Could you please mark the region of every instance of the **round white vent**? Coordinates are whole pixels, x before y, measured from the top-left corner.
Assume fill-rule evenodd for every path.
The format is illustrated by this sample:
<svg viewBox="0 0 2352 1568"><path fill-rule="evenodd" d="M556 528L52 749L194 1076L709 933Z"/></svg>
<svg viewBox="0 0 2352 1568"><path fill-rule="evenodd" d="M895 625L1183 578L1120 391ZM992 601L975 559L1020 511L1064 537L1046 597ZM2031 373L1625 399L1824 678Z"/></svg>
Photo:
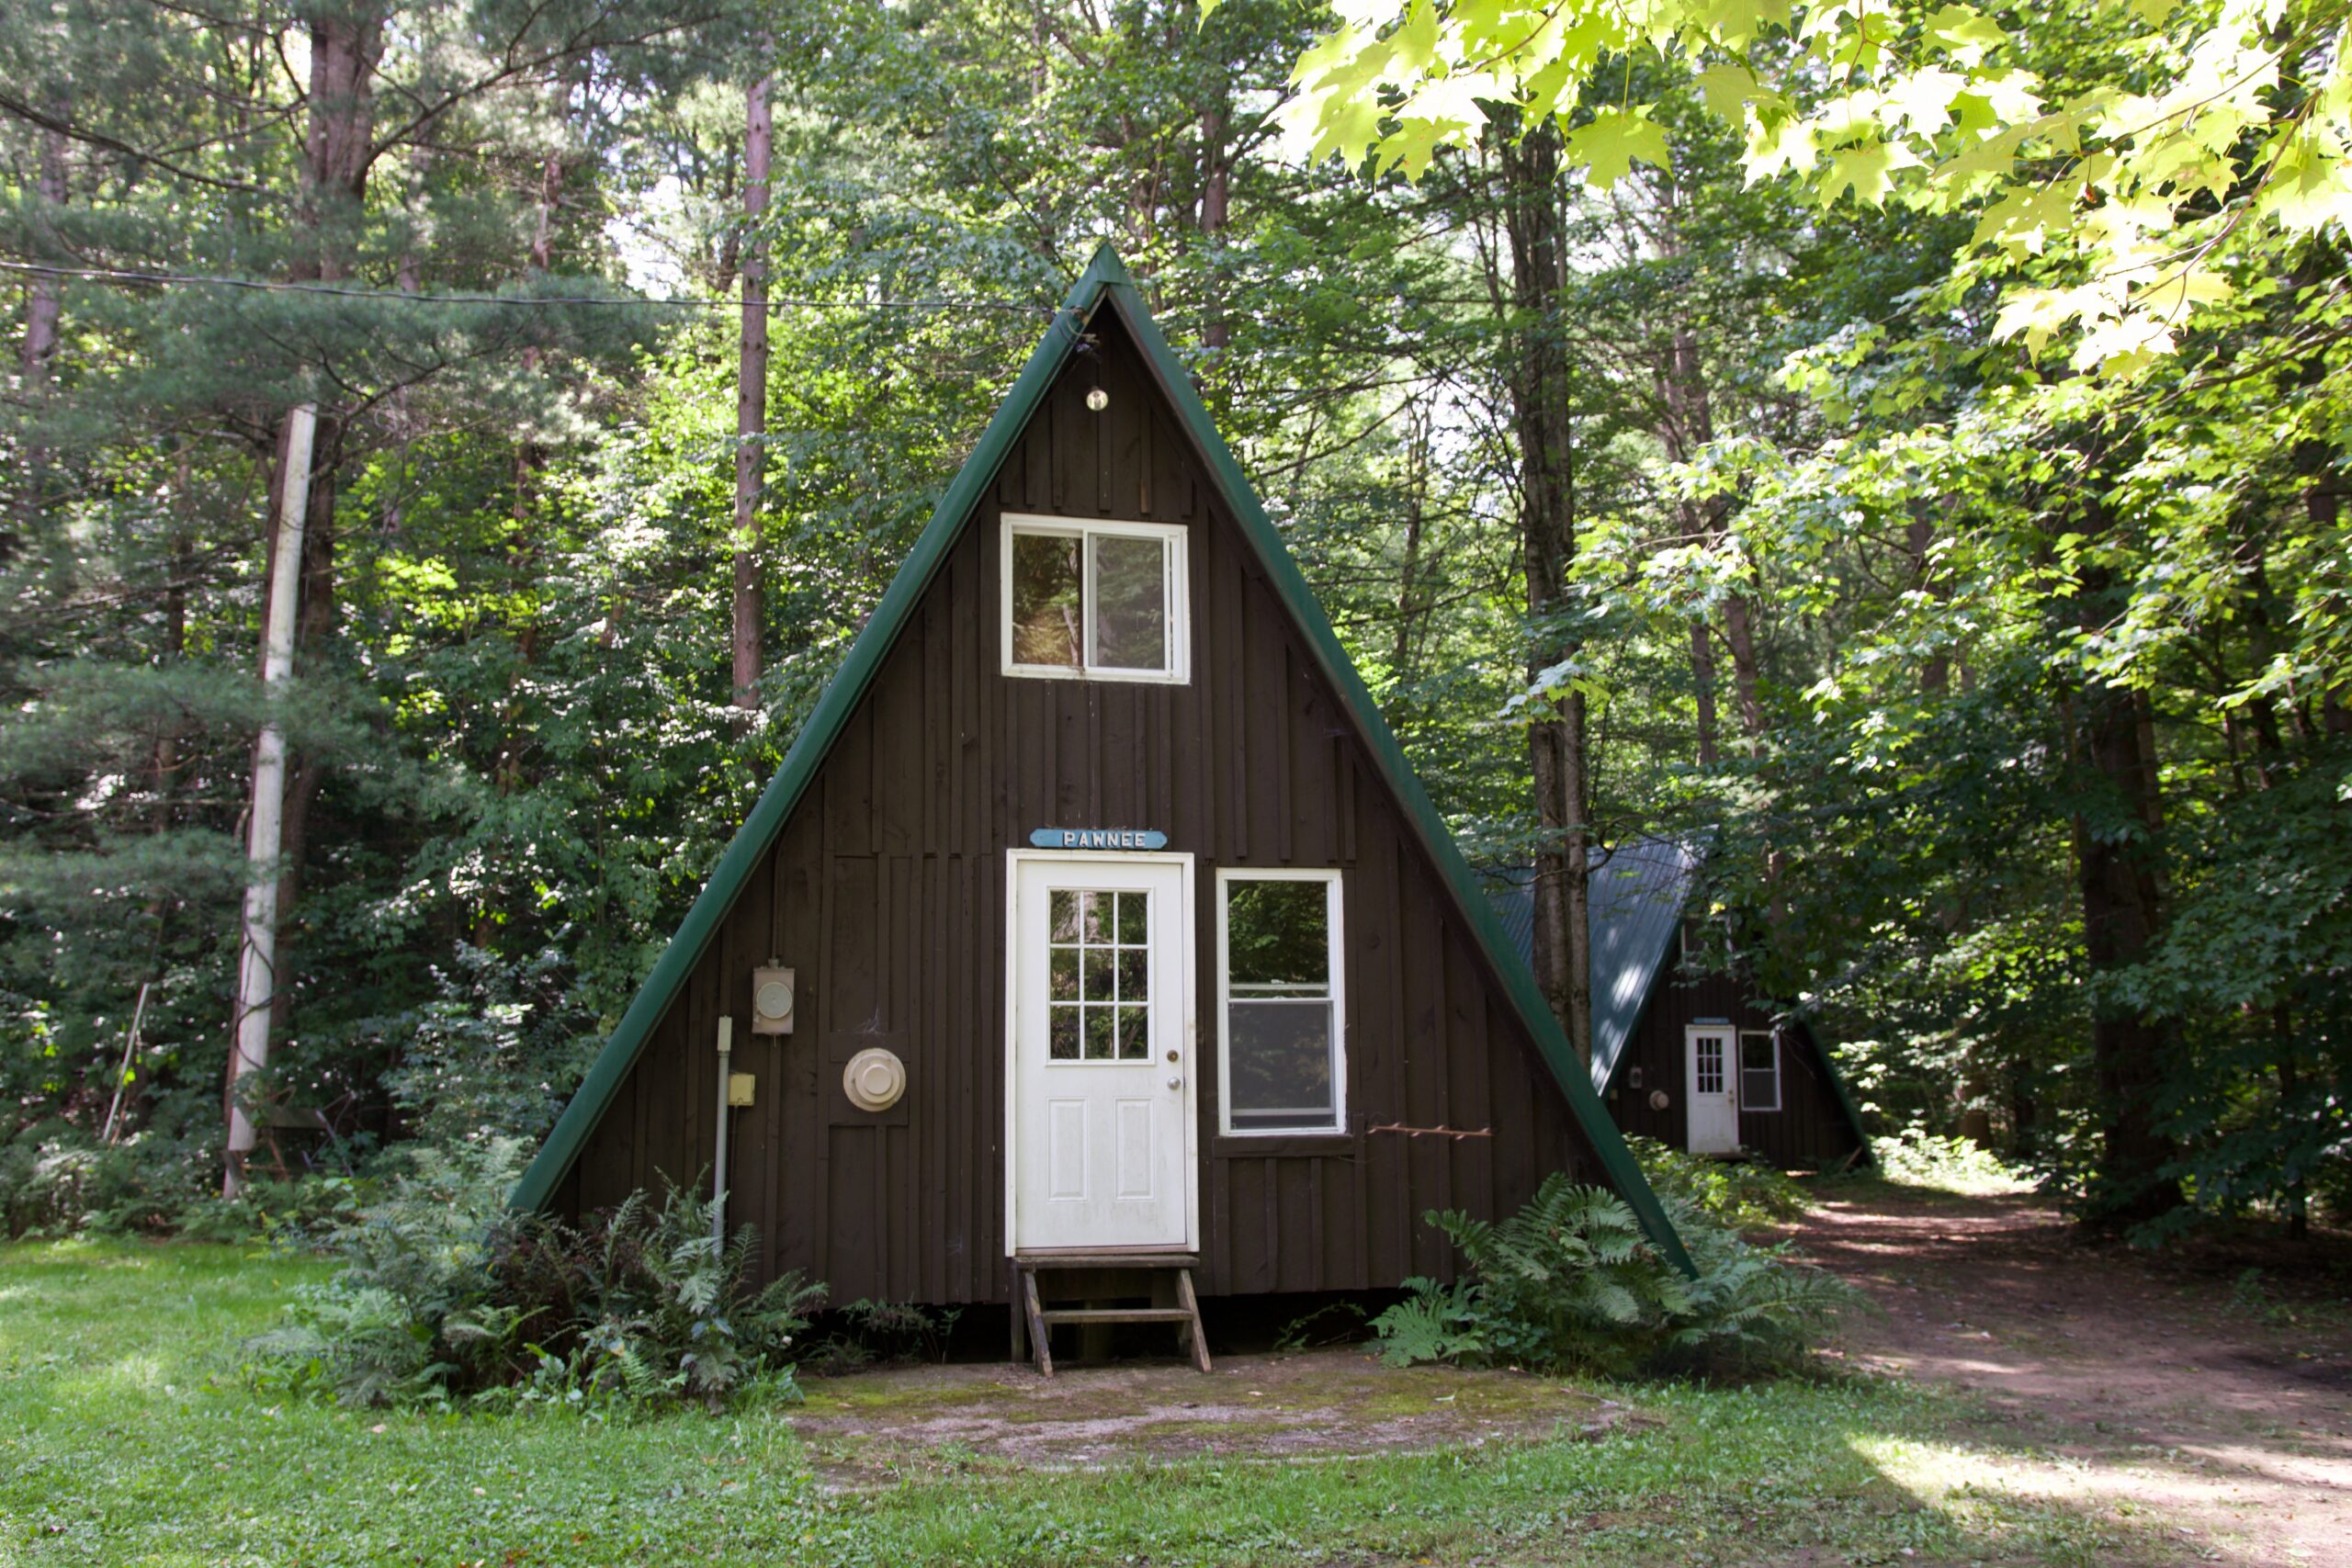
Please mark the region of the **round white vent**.
<svg viewBox="0 0 2352 1568"><path fill-rule="evenodd" d="M781 979L770 979L757 987L754 998L755 1010L763 1019L780 1020L791 1016L794 999L792 987Z"/></svg>
<svg viewBox="0 0 2352 1568"><path fill-rule="evenodd" d="M1657 1089L1650 1092L1648 1099L1649 1107L1654 1111L1663 1111L1669 1106L1670 1099L1667 1091L1663 1089Z"/></svg>
<svg viewBox="0 0 2352 1568"><path fill-rule="evenodd" d="M867 1111L886 1111L902 1097L907 1079L902 1063L891 1050L874 1046L856 1053L845 1066L842 1082L844 1094L854 1106Z"/></svg>

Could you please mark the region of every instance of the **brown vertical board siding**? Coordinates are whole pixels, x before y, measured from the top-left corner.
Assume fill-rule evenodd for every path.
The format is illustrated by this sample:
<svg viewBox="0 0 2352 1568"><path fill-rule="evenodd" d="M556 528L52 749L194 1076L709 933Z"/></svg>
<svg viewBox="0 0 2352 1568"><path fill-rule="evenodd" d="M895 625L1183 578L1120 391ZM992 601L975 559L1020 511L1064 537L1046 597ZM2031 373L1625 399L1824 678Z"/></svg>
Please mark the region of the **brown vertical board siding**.
<svg viewBox="0 0 2352 1568"><path fill-rule="evenodd" d="M1004 1252L1004 854L1041 826L1159 828L1195 860L1201 1244L1204 1293L1392 1286L1412 1273L1451 1274L1451 1249L1419 1217L1430 1207L1506 1212L1553 1168L1591 1169L1568 1110L1329 688L1167 418L1107 316L1102 326L1106 415L1083 409L1091 371L1080 360L1015 449L772 851L756 896L739 902L560 1191L571 1211L613 1203L662 1170L684 1178L707 1162L717 1066L710 1032L723 1010L748 1031L750 969L774 955L798 971L797 1033L738 1040L739 1064L760 1077L755 1108L735 1123L737 1213L760 1226L763 1271L798 1269L829 1284L834 1300L1003 1301L1012 1283ZM1216 870L1280 865L1343 870L1349 1132L1258 1142L1217 1135ZM1058 510L1186 524L1193 673L1183 685L1013 679L1001 675L1001 512ZM887 1041L909 1065L904 1114L865 1119L840 1097L836 1055L865 1037ZM1455 1141L1365 1132L1382 1123L1493 1127L1493 1139Z"/></svg>
<svg viewBox="0 0 2352 1568"><path fill-rule="evenodd" d="M1285 637L1281 648L1288 699L1283 705L1292 716L1288 728L1286 820L1291 852L1305 864L1342 864L1332 829L1338 805L1338 792L1329 769L1331 717L1305 652Z"/></svg>
<svg viewBox="0 0 2352 1568"><path fill-rule="evenodd" d="M1445 1125L1448 1111L1443 966L1444 936L1431 887L1420 867L1408 863L1401 866L1398 916L1403 940L1396 959L1406 991L1402 1014L1405 1092L1396 1113L1379 1120L1424 1126ZM1419 1221L1426 1210L1453 1207L1447 1140L1390 1134L1406 1150L1411 1231L1409 1256L1414 1272L1444 1277L1452 1256L1442 1236Z"/></svg>
<svg viewBox="0 0 2352 1568"><path fill-rule="evenodd" d="M1269 588L1252 572L1242 605L1242 632L1247 661L1242 695L1250 766L1242 781L1252 842L1270 864L1295 864L1287 805L1292 784L1286 721L1291 695L1285 677L1285 643L1291 640Z"/></svg>
<svg viewBox="0 0 2352 1568"><path fill-rule="evenodd" d="M1103 384L1112 400L1106 414L1111 439L1103 445L1102 508L1106 514L1149 519L1148 485L1144 455L1150 413L1145 403L1131 364L1122 360L1105 365Z"/></svg>
<svg viewBox="0 0 2352 1568"><path fill-rule="evenodd" d="M926 821L932 793L925 770L924 701L927 671L922 669L922 638L919 623L903 649L917 668L913 679L879 686L870 695L871 773L880 785L871 791L872 830L871 846L876 853L903 856L921 843L932 842Z"/></svg>
<svg viewBox="0 0 2352 1568"><path fill-rule="evenodd" d="M1739 1031L1770 1029L1773 1013L1740 977L1711 975L1689 980L1662 979L1632 1041L1606 1105L1623 1130L1685 1148L1688 1139L1684 1050L1686 1026L1703 1019L1729 1019ZM1782 1111L1740 1112L1740 1139L1745 1147L1772 1163L1798 1168L1834 1163L1854 1151L1858 1141L1830 1085L1815 1040L1800 1024L1784 1032L1781 1055ZM1652 1109L1649 1095L1662 1088L1670 1099L1664 1111ZM1641 1087L1632 1087L1635 1068L1641 1072Z"/></svg>
<svg viewBox="0 0 2352 1568"><path fill-rule="evenodd" d="M773 1037L752 1033L752 970L766 961L772 919L773 878L754 877L739 904L740 919L728 924L719 934L718 947L726 958L717 976L719 1012L733 1019L729 1071L753 1074L756 1081L768 1080L767 1059ZM727 1226L729 1235L748 1225L757 1236L773 1230L772 1194L762 1176L772 1164L757 1089L752 1108L729 1111L729 1164ZM708 1116L717 1117L719 1086L716 1049L707 1082Z"/></svg>
<svg viewBox="0 0 2352 1568"><path fill-rule="evenodd" d="M1049 403L1024 434L1019 457L1008 460L1008 467L1019 466L1025 476L1020 510L1046 513L1053 509L1053 423Z"/></svg>
<svg viewBox="0 0 2352 1568"><path fill-rule="evenodd" d="M1488 987L1466 942L1450 941L1446 943L1447 1052L1451 1089L1449 1123L1464 1131L1493 1130L1492 1061L1487 1038ZM1446 1141L1452 1156L1453 1185L1460 1200L1477 1209L1492 1213L1500 1198L1490 1136Z"/></svg>
<svg viewBox="0 0 2352 1568"><path fill-rule="evenodd" d="M1364 1074L1364 1089L1355 1097L1359 1124L1367 1128L1407 1119L1376 1114L1374 1106L1412 1107L1408 1083L1405 970L1404 889L1398 863L1403 852L1401 833L1383 801L1370 815L1359 874L1367 879L1366 912L1373 942L1376 987L1364 987L1378 1008L1364 1020L1374 1039L1374 1072ZM1379 1236L1385 1244L1375 1255L1375 1266L1382 1274L1407 1278L1416 1273L1413 1235L1419 1222L1411 1184L1407 1139L1392 1134L1366 1134L1366 1156L1372 1163L1371 1189L1382 1197L1385 1221Z"/></svg>

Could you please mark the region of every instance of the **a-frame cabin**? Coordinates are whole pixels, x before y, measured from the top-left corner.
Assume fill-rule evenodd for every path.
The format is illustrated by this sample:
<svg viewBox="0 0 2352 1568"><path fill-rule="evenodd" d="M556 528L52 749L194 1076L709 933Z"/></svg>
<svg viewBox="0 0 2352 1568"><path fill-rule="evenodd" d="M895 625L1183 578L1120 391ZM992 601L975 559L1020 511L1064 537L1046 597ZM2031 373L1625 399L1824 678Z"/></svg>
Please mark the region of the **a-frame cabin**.
<svg viewBox="0 0 2352 1568"><path fill-rule="evenodd" d="M1031 1257L1182 1257L1204 1296L1368 1289L1453 1271L1448 1243L1421 1218L1432 1207L1506 1213L1557 1170L1622 1192L1670 1257L1681 1248L1544 1000L1125 270L1106 247L1073 289L789 752L516 1190L517 1203L578 1215L712 1166L727 1117L729 1222L756 1230L762 1275L800 1269L844 1302L1014 1303ZM731 1037L738 1108L721 1112L722 1020Z"/></svg>

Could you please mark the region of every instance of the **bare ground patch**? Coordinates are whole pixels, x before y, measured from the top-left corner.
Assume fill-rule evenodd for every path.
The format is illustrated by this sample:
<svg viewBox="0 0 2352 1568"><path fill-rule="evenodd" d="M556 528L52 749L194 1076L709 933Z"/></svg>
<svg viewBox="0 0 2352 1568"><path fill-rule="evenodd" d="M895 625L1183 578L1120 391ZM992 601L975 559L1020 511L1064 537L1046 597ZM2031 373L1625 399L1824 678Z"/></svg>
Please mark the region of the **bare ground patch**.
<svg viewBox="0 0 2352 1568"><path fill-rule="evenodd" d="M1794 1232L1814 1258L1864 1288L1884 1310L1850 1325L1846 1352L1865 1368L1957 1385L1982 1402L1984 1448L2016 1456L1986 1462L1972 1483L2129 1518L2163 1518L2184 1561L2352 1565L2352 1281L2338 1237L2310 1244L2279 1278L2280 1252L2236 1254L2212 1243L2159 1255L2084 1243L2057 1213L2033 1199L1959 1199L1864 1187L1829 1199ZM2267 1264L2260 1291L2240 1282L2245 1266Z"/></svg>
<svg viewBox="0 0 2352 1568"><path fill-rule="evenodd" d="M1068 1367L1047 1381L1023 1366L972 1365L898 1369L810 1380L808 1404L791 1418L830 1483L848 1488L880 1483L912 1472L989 1469L1111 1469L1148 1461L1211 1457L1277 1459L1295 1462L1564 1437L1600 1438L1634 1416L1627 1405L1543 1378L1517 1372L1387 1368L1359 1349L1342 1348L1278 1355L1222 1357L1208 1375L1173 1362Z"/></svg>

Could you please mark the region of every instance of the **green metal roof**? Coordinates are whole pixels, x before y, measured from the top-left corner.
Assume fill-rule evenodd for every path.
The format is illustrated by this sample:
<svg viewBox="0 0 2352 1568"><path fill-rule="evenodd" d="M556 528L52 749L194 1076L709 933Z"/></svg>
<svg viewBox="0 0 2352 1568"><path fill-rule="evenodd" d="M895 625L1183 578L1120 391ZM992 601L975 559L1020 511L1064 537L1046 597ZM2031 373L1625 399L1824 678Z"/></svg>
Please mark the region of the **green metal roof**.
<svg viewBox="0 0 2352 1568"><path fill-rule="evenodd" d="M1614 1186L1663 1251L1688 1270L1688 1256L1521 958L1512 949L1489 903L1313 594L1120 259L1107 243L1097 251L948 491L803 728L512 1196L518 1208L538 1208L550 1198L808 787L940 568L1098 310L1112 309L1135 340L1153 379L1190 438L1278 597L1304 633L1320 671L1350 710L1376 767L1434 864Z"/></svg>
<svg viewBox="0 0 2352 1568"><path fill-rule="evenodd" d="M1593 1053L1590 1074L1595 1089L1605 1094L1674 946L1682 915L1694 886L1699 858L1683 844L1662 839L1631 840L1599 853L1588 874ZM1516 868L1499 874L1490 896L1515 953L1525 962L1532 958L1532 871Z"/></svg>

